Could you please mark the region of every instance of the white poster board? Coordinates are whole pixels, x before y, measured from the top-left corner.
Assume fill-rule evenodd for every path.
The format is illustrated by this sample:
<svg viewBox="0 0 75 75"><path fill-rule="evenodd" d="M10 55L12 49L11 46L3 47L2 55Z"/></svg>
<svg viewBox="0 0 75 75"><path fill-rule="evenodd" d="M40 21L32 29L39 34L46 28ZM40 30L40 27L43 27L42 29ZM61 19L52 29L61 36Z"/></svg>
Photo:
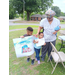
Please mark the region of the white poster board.
<svg viewBox="0 0 75 75"><path fill-rule="evenodd" d="M35 40L39 42L35 44L37 45L35 46L41 46L45 44L45 39L43 37L42 39L39 39Z"/></svg>
<svg viewBox="0 0 75 75"><path fill-rule="evenodd" d="M28 36L24 38L17 38L13 39L13 40L15 51L17 58L20 57L29 56L33 54L34 52L34 47L33 40L33 36Z"/></svg>

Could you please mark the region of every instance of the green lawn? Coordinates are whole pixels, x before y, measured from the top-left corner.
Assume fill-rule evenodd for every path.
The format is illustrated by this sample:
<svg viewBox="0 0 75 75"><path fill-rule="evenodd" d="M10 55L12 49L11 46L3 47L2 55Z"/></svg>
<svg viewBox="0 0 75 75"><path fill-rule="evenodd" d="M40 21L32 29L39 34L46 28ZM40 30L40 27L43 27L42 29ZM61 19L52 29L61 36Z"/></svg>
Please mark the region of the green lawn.
<svg viewBox="0 0 75 75"><path fill-rule="evenodd" d="M36 61L34 65L31 65L31 62L27 63L26 61L26 57L17 58L15 53L13 41L14 38L17 38L22 35L26 33L25 30L19 30L21 31L17 31L9 32L9 75L51 75L52 70L53 70L52 66L51 66L50 62L47 62L48 57L46 54L46 57L45 62L42 62L42 60L40 65L38 65ZM56 68L53 74L52 75L65 75L65 70L61 63L59 63ZM61 45L61 41L59 39L58 41L58 37L56 43L56 48L59 49ZM37 30L38 29L34 29L33 35L34 34L36 34ZM66 49L62 48L61 51L65 52L65 50ZM58 31L58 35L61 35L59 33ZM11 27L10 29L12 29ZM41 53L40 54L41 56Z"/></svg>
<svg viewBox="0 0 75 75"><path fill-rule="evenodd" d="M30 26L30 27L34 28L38 28L40 26L32 25L16 25L14 26L9 26L9 30L16 29L26 28ZM61 29L64 30L65 30L65 28Z"/></svg>
<svg viewBox="0 0 75 75"><path fill-rule="evenodd" d="M16 29L26 28L30 26L31 27L36 28L40 27L36 25L16 25L14 26L9 26L9 30Z"/></svg>
<svg viewBox="0 0 75 75"><path fill-rule="evenodd" d="M60 24L65 24L65 22L60 22Z"/></svg>

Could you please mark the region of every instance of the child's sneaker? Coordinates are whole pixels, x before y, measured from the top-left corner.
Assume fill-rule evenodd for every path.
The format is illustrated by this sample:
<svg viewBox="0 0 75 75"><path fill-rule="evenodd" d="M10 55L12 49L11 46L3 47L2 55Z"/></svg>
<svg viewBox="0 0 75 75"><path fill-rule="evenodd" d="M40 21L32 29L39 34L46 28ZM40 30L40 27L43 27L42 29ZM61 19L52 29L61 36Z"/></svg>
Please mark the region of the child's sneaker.
<svg viewBox="0 0 75 75"><path fill-rule="evenodd" d="M39 59L38 64L40 64L40 60Z"/></svg>
<svg viewBox="0 0 75 75"><path fill-rule="evenodd" d="M31 60L31 64L34 65L34 60L35 59Z"/></svg>
<svg viewBox="0 0 75 75"><path fill-rule="evenodd" d="M30 58L27 58L27 62L31 61L30 60Z"/></svg>
<svg viewBox="0 0 75 75"><path fill-rule="evenodd" d="M34 60L37 61L37 58Z"/></svg>

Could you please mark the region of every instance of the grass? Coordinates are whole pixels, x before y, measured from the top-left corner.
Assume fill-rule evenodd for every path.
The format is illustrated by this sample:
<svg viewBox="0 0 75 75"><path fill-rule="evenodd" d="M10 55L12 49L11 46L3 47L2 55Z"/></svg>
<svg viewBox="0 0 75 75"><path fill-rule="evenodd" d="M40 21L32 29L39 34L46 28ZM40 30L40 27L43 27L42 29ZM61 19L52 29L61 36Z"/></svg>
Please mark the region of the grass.
<svg viewBox="0 0 75 75"><path fill-rule="evenodd" d="M16 25L14 26L9 26L9 30L16 29L26 28L30 26L31 27L36 28L40 26L34 25Z"/></svg>
<svg viewBox="0 0 75 75"><path fill-rule="evenodd" d="M65 24L65 22L60 22L60 24Z"/></svg>
<svg viewBox="0 0 75 75"><path fill-rule="evenodd" d="M53 69L50 63L51 62L47 62L48 57L46 54L46 57L45 62L42 62L42 60L40 65L36 64L38 63L36 61L35 63L32 67L31 62L27 63L26 60L27 57L25 57L17 58L15 53L13 41L14 38L17 38L22 35L26 33L25 30L19 30L21 31L17 31L9 32L9 75L51 75L51 73ZM56 68L53 74L54 75L65 75L65 71L64 68L61 63L59 63ZM58 51L61 45L61 41L60 40L59 41L57 37L56 45L56 49L57 47ZM34 34L38 33L37 32L37 29L34 29L33 35ZM65 49L63 48L62 47L61 51L65 52ZM58 31L58 36L60 35ZM40 53L41 55L41 52Z"/></svg>
<svg viewBox="0 0 75 75"><path fill-rule="evenodd" d="M30 27L34 28L38 28L40 26L34 25L16 25L14 26L9 26L9 30L16 29L26 28L30 26ZM62 30L65 30L65 28L62 28Z"/></svg>

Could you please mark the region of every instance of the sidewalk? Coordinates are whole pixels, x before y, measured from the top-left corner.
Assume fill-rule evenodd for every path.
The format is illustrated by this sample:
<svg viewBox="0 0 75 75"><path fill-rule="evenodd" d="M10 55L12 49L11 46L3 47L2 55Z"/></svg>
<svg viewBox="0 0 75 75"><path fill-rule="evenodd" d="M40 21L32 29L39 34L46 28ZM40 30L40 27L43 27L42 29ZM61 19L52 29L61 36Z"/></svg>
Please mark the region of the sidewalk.
<svg viewBox="0 0 75 75"><path fill-rule="evenodd" d="M22 22L24 23L12 23L15 21L19 21L21 19L11 19L13 20L9 20L9 26L18 25L35 25L39 26L41 24L39 23L40 24L34 23L30 23L26 21L26 23ZM61 26L61 28L65 28L65 24L60 24Z"/></svg>

